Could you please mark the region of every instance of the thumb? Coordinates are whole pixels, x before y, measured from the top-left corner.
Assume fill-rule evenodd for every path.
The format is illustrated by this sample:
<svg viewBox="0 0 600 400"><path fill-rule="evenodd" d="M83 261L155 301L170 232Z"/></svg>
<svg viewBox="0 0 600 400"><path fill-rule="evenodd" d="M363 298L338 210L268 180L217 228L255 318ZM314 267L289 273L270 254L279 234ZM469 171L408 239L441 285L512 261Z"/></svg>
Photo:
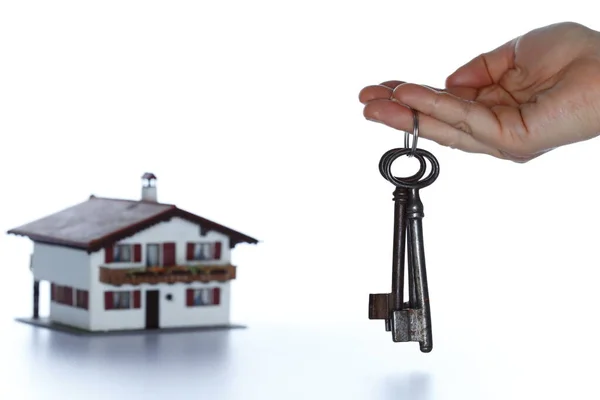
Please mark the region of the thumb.
<svg viewBox="0 0 600 400"><path fill-rule="evenodd" d="M517 39L514 39L489 52L484 53L476 57L456 70L446 78L446 87L465 87L478 88L488 86L498 82L505 73L510 69L514 68L514 63L515 47Z"/></svg>

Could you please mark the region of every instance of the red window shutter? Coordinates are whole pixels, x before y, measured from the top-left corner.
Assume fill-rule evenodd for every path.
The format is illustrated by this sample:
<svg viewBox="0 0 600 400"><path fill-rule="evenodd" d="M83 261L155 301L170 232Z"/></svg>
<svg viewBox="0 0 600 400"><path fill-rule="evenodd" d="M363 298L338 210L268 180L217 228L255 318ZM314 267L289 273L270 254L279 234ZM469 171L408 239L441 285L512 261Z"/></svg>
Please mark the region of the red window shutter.
<svg viewBox="0 0 600 400"><path fill-rule="evenodd" d="M53 282L51 285L51 301L56 301L56 286Z"/></svg>
<svg viewBox="0 0 600 400"><path fill-rule="evenodd" d="M194 290L192 289L187 289L186 292L186 303L188 307L193 306L194 302Z"/></svg>
<svg viewBox="0 0 600 400"><path fill-rule="evenodd" d="M187 243L187 247L186 258L188 261L193 260L194 260L194 243Z"/></svg>
<svg viewBox="0 0 600 400"><path fill-rule="evenodd" d="M135 309L141 308L141 291L139 290L137 290L133 292L133 308L137 308Z"/></svg>
<svg viewBox="0 0 600 400"><path fill-rule="evenodd" d="M111 246L107 246L109 247L105 247L105 263L112 263L113 261L113 247Z"/></svg>
<svg viewBox="0 0 600 400"><path fill-rule="evenodd" d="M113 309L113 293L110 291L105 291L104 295L105 309L105 310L109 310Z"/></svg>
<svg viewBox="0 0 600 400"><path fill-rule="evenodd" d="M64 303L64 288L63 286L57 285L56 290L56 299L58 303Z"/></svg>
<svg viewBox="0 0 600 400"><path fill-rule="evenodd" d="M85 290L82 294L83 294L83 307L84 309L88 309L89 307L89 291Z"/></svg>
<svg viewBox="0 0 600 400"><path fill-rule="evenodd" d="M221 288L217 287L213 289L213 305L219 305L220 303L220 289Z"/></svg>
<svg viewBox="0 0 600 400"><path fill-rule="evenodd" d="M65 294L65 304L71 306L73 305L73 288L71 287L66 287L64 288Z"/></svg>
<svg viewBox="0 0 600 400"><path fill-rule="evenodd" d="M176 244L173 242L165 242L167 243L163 243L163 266L167 267L174 266L176 263Z"/></svg>
<svg viewBox="0 0 600 400"><path fill-rule="evenodd" d="M216 242L214 245L214 259L216 259L217 260L221 258L221 254L222 244L221 242Z"/></svg>
<svg viewBox="0 0 600 400"><path fill-rule="evenodd" d="M142 258L141 252L142 254L141 248L141 244L134 244L133 248L134 252L134 262L138 263L141 262L141 256Z"/></svg>

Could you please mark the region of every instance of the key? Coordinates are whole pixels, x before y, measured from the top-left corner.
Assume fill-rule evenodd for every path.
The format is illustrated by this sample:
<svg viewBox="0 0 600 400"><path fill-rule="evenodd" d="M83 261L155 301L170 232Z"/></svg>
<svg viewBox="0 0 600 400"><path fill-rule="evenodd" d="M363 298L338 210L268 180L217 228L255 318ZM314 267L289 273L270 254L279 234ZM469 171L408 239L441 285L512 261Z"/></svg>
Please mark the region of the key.
<svg viewBox="0 0 600 400"><path fill-rule="evenodd" d="M393 194L395 206L394 209L394 239L393 258L392 262L393 266L392 271L392 289L389 307L390 311L404 309L403 293L404 289L405 261L406 236L407 232L406 227L406 217L408 194L408 189L403 187L397 187ZM422 163L417 173L406 180L410 182L417 182L423 175L425 171L425 167ZM386 330L390 332L392 322L391 318L386 318ZM411 253L409 247L409 258ZM409 280L411 279L409 274Z"/></svg>
<svg viewBox="0 0 600 400"><path fill-rule="evenodd" d="M408 199L406 207L407 235L409 282L409 300L408 307L400 310L396 308L392 313L391 329L394 342L418 341L422 352L430 352L432 348L432 336L431 321L423 239L422 220L424 216L424 211L418 188L408 189Z"/></svg>
<svg viewBox="0 0 600 400"><path fill-rule="evenodd" d="M423 235L424 208L420 196L419 190L432 184L439 176L439 163L433 155L425 150L416 148L416 138L418 138L418 121L415 116L415 129L412 149L408 149L408 141L405 140L405 149L392 149L383 155L380 162L380 172L385 178L396 186L394 193L394 242L392 266L392 291L387 294L371 294L369 300L369 319L384 319L386 331L391 331L393 342L419 342L421 352L430 352L432 348L432 332ZM396 159L404 155L416 157L420 164L419 170L415 175L405 178L397 178L391 174L391 165ZM405 271L408 275L408 302L403 301ZM430 174L421 180L427 168L426 159L431 164Z"/></svg>

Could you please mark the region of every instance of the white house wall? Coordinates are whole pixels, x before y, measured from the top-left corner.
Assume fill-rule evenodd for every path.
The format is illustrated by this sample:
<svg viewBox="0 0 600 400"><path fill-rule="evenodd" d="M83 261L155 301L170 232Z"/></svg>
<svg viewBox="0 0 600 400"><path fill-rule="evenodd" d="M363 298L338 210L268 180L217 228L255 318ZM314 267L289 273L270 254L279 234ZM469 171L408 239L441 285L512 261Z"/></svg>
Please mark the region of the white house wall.
<svg viewBox="0 0 600 400"><path fill-rule="evenodd" d="M118 244L143 244L141 263L112 263L108 265L104 265L105 255L103 249L92 254L91 259L91 264L93 268L97 268L102 265L111 268L124 268L141 267L145 265L146 257L144 244L153 243L176 242L176 263L179 265L186 265L186 246L187 242L200 242L205 241L209 242L218 241L222 241L221 259L217 261L213 261L207 262L213 265L218 264L229 264L231 253L229 246L229 237L215 231L208 231L205 236L200 235L200 229L197 225L181 218L172 218L170 221L162 222L119 242Z"/></svg>
<svg viewBox="0 0 600 400"><path fill-rule="evenodd" d="M34 243L34 249L32 259L32 271L35 279L48 281L62 285L70 286L85 290L89 289L91 281L90 276L90 256L86 251L39 243Z"/></svg>
<svg viewBox="0 0 600 400"><path fill-rule="evenodd" d="M39 243L34 243L34 249L32 259L32 270L35 280L46 281L56 284L73 287L72 289L89 290L91 286L90 261L90 256L86 251ZM84 329L89 329L90 323L90 315L87 310L77 308L73 306L68 306L54 302L50 302L50 313L49 318L53 321L75 326Z"/></svg>
<svg viewBox="0 0 600 400"><path fill-rule="evenodd" d="M159 290L159 328L168 328L224 325L229 324L230 306L230 282L211 282L206 284L202 283L186 284L179 283L170 285L166 284L151 285L147 284L137 285L123 285L117 288L106 285L99 285L101 294L99 301L90 302L93 319L90 329L95 331L133 329L144 329L146 322L146 290ZM104 310L104 300L102 296L105 290L141 291L141 307L137 309L126 309ZM221 287L220 304L213 306L204 306L186 307L186 289L212 288ZM171 301L166 297L171 294Z"/></svg>
<svg viewBox="0 0 600 400"><path fill-rule="evenodd" d="M205 284L199 283L191 285L164 285L160 292L159 309L159 319L161 327L187 327L201 325L221 325L229 323L230 300L230 282L210 282ZM204 306L186 307L186 289L191 288L196 289L220 287L220 304L215 306ZM174 294L172 300L167 300L166 296L169 292ZM142 295L142 308L145 309L144 304L144 295Z"/></svg>
<svg viewBox="0 0 600 400"><path fill-rule="evenodd" d="M201 236L198 225L179 218L174 218L169 221L162 222L119 242L118 244L142 244L142 257L140 263L115 263L105 264L104 249L91 254L91 271L92 275L89 305L91 318L90 330L137 329L145 328L146 308L146 290L160 290L159 299L159 322L161 328L229 324L230 306L230 282L218 282L185 284L179 283L170 285L166 284L154 285L147 284L115 286L99 283L99 267L118 268L129 268L144 267L146 259L146 243L176 242L176 265L188 265L186 258L186 247L188 242L222 241L221 259L203 263L213 265L225 265L230 263L229 237L212 230ZM141 309L104 310L104 291L141 290ZM201 287L221 287L220 306L187 307L185 289ZM166 300L166 294L172 294L172 300ZM196 265L203 265L201 261Z"/></svg>
<svg viewBox="0 0 600 400"><path fill-rule="evenodd" d="M65 305L50 301L50 313L49 318L51 321L80 328L86 330L90 330L90 313L86 310L71 306Z"/></svg>

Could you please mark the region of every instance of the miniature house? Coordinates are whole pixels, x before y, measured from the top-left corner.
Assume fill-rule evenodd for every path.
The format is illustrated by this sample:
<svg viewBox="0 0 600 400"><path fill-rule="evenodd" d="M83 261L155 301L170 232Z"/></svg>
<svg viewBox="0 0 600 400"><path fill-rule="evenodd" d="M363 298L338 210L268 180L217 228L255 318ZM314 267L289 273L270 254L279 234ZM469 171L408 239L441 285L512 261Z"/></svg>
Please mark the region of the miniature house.
<svg viewBox="0 0 600 400"><path fill-rule="evenodd" d="M256 239L169 204L160 204L157 199L156 176L147 172L143 177L141 201L104 198L92 196L86 201L9 231L7 233L28 237L34 244L30 267L34 278L34 304L33 319L38 321L39 281L50 282L51 292L50 312L47 320L49 324L58 324L89 331L102 331L217 326L229 325L231 281L236 278L236 267L230 263L231 250L239 243L257 243Z"/></svg>

